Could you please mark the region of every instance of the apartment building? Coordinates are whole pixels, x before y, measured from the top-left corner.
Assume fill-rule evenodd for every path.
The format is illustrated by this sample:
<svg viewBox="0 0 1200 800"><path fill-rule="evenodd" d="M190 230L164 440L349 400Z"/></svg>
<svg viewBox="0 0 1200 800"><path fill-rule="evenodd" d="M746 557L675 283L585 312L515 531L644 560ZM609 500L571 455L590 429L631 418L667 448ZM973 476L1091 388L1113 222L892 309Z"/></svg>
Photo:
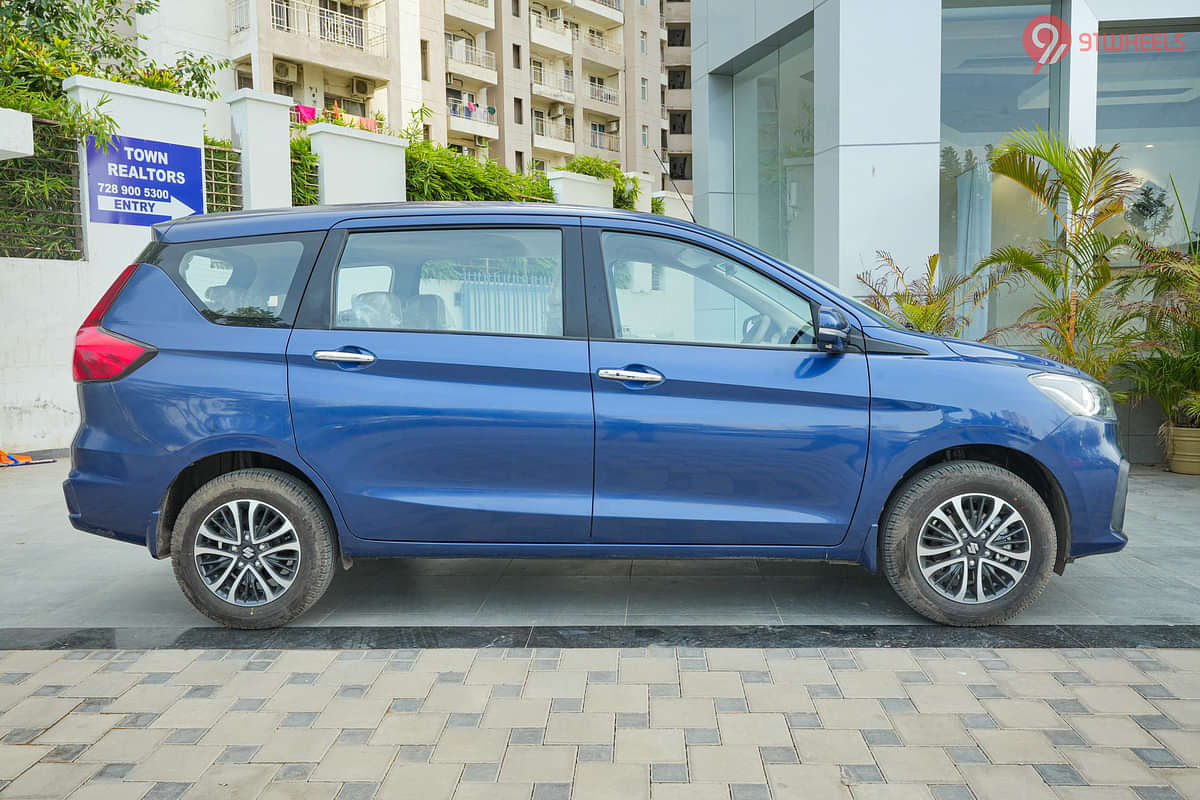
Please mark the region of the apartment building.
<svg viewBox="0 0 1200 800"><path fill-rule="evenodd" d="M553 169L580 154L620 161L624 170L644 173L655 189L663 185L665 153L667 28L663 0L421 0L420 36L422 103L435 111L426 131L430 138L470 154L492 158L517 171Z"/></svg>
<svg viewBox="0 0 1200 800"><path fill-rule="evenodd" d="M693 193L691 55L692 37L690 0L664 0L664 27L666 35L663 57L663 68L665 81L662 110L668 121L662 144L667 153L666 159L673 188L689 195Z"/></svg>
<svg viewBox="0 0 1200 800"><path fill-rule="evenodd" d="M228 0L164 0L157 11L137 21L151 54L168 61L184 50L231 59L232 67L218 78L221 92L247 87L292 97L298 121L334 108L371 128L382 118L390 127L403 127L422 104L433 111L424 123L426 137L480 158L492 158L517 171L552 169L581 154L619 161L624 170L643 173L654 190L668 185L665 168L670 164L683 191L690 191L690 25L688 0ZM228 131L227 111L216 102L209 117L209 131L219 137Z"/></svg>

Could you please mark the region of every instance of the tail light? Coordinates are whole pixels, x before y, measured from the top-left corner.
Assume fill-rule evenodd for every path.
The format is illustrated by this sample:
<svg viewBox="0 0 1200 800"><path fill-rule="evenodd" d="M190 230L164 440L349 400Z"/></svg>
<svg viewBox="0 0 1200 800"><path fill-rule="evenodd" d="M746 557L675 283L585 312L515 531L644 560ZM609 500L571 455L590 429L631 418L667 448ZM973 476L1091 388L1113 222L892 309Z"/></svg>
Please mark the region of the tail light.
<svg viewBox="0 0 1200 800"><path fill-rule="evenodd" d="M148 345L104 330L101 326L102 319L125 285L139 266L135 264L124 269L85 319L77 332L73 362L73 377L76 382L89 382L115 380L127 374L153 356L156 351Z"/></svg>

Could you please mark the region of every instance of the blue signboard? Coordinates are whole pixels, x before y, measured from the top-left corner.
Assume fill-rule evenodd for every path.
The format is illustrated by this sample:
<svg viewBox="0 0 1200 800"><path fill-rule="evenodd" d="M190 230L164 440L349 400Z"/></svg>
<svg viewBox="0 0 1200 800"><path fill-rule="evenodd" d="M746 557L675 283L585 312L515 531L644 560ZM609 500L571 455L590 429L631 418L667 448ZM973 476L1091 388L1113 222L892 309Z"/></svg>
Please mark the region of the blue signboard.
<svg viewBox="0 0 1200 800"><path fill-rule="evenodd" d="M87 171L90 219L95 222L145 226L175 218L204 212L202 148L123 136L115 137L107 151L99 150L93 136L88 139Z"/></svg>

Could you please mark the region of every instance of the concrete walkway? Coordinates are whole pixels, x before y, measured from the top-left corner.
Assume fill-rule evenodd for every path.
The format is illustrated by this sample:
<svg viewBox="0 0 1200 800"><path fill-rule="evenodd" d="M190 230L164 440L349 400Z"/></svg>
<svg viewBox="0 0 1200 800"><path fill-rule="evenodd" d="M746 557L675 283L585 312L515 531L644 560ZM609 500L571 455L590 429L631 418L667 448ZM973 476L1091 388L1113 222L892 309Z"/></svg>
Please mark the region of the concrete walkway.
<svg viewBox="0 0 1200 800"><path fill-rule="evenodd" d="M0 798L186 798L490 800L788 800L795 798L986 800L1174 800L1200 797L1200 650L926 649L708 649L682 648L580 649L13 651L0 660Z"/></svg>
<svg viewBox="0 0 1200 800"><path fill-rule="evenodd" d="M297 623L306 626L585 625L638 625L919 624L925 622L900 602L883 578L854 567L772 560L586 560L402 559L358 562L351 571L339 573L327 597ZM144 549L78 532L69 527L60 486L68 467L63 463L0 470L0 627L189 627L213 624L191 608L177 588L169 563L153 561ZM1121 553L1080 560L1052 579L1046 593L1014 624L1200 624L1200 479L1141 468L1132 477L1127 526L1131 544Z"/></svg>

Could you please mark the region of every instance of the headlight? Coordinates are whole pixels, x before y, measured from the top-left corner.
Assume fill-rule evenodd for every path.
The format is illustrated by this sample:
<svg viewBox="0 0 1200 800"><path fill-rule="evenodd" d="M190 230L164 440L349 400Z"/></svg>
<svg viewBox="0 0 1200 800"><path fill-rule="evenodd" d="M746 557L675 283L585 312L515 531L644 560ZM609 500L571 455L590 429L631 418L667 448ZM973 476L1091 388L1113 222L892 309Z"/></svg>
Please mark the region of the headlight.
<svg viewBox="0 0 1200 800"><path fill-rule="evenodd" d="M1055 373L1037 373L1029 376L1028 380L1044 394L1069 413L1079 416L1095 417L1110 420L1116 420L1115 405L1110 393L1102 386L1092 381Z"/></svg>

